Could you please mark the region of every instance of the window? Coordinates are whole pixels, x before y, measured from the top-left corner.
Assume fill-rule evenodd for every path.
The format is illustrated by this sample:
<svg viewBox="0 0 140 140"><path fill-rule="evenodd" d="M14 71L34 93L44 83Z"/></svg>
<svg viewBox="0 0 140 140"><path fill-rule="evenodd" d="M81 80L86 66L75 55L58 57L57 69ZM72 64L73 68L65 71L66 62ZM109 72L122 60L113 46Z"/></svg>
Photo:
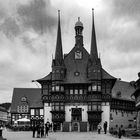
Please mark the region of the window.
<svg viewBox="0 0 140 140"><path fill-rule="evenodd" d="M73 94L73 90L71 88L70 90L70 94Z"/></svg>
<svg viewBox="0 0 140 140"><path fill-rule="evenodd" d="M88 87L88 91L101 91L101 82L100 81L96 81L92 83L93 84Z"/></svg>
<svg viewBox="0 0 140 140"><path fill-rule="evenodd" d="M97 105L92 105L92 110L97 110Z"/></svg>
<svg viewBox="0 0 140 140"><path fill-rule="evenodd" d="M56 70L56 73L60 73L60 71L58 70Z"/></svg>
<svg viewBox="0 0 140 140"><path fill-rule="evenodd" d="M75 76L79 76L80 74L80 72L76 72L78 71L74 72L74 74Z"/></svg>
<svg viewBox="0 0 140 140"><path fill-rule="evenodd" d="M101 104L97 102L92 102L94 103L90 102L92 103L88 103L88 111L101 111Z"/></svg>
<svg viewBox="0 0 140 140"><path fill-rule="evenodd" d="M29 109L28 105L24 105L22 106L17 106L17 112L22 113L28 113Z"/></svg>
<svg viewBox="0 0 140 140"><path fill-rule="evenodd" d="M26 97L22 97L21 100L22 102L26 102L27 100L27 98Z"/></svg>
<svg viewBox="0 0 140 140"><path fill-rule="evenodd" d="M34 109L31 109L31 115L34 115L35 113Z"/></svg>
<svg viewBox="0 0 140 140"><path fill-rule="evenodd" d="M81 88L79 91L79 94L83 94L83 90Z"/></svg>
<svg viewBox="0 0 140 140"><path fill-rule="evenodd" d="M99 81L98 80L97 85L98 91L101 91L101 82Z"/></svg>
<svg viewBox="0 0 140 140"><path fill-rule="evenodd" d="M78 90L76 88L75 90L75 94L78 94Z"/></svg>
<svg viewBox="0 0 140 140"><path fill-rule="evenodd" d="M56 88L56 91L59 91L59 86L54 87Z"/></svg>
<svg viewBox="0 0 140 140"><path fill-rule="evenodd" d="M92 85L92 91L97 91L97 86L96 85Z"/></svg>
<svg viewBox="0 0 140 140"><path fill-rule="evenodd" d="M52 110L55 111L64 111L64 103L52 103Z"/></svg>
<svg viewBox="0 0 140 140"><path fill-rule="evenodd" d="M40 109L35 109L35 115L38 116L40 115Z"/></svg>
<svg viewBox="0 0 140 140"><path fill-rule="evenodd" d="M62 91L64 91L64 87L62 86L57 85L53 85L52 87L52 91L56 92L55 91L57 92Z"/></svg>
<svg viewBox="0 0 140 140"><path fill-rule="evenodd" d="M91 86L89 86L88 89L88 91L91 91Z"/></svg>
<svg viewBox="0 0 140 140"><path fill-rule="evenodd" d="M61 91L64 91L64 87L62 85L61 87Z"/></svg>
<svg viewBox="0 0 140 140"><path fill-rule="evenodd" d="M55 91L55 87L53 85L52 87L52 91Z"/></svg>

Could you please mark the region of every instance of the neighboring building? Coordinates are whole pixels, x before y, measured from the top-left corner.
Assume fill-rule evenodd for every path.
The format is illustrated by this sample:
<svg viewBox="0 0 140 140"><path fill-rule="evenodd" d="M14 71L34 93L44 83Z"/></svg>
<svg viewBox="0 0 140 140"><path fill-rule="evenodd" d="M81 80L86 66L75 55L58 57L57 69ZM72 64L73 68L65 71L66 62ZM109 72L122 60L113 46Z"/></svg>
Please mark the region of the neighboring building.
<svg viewBox="0 0 140 140"><path fill-rule="evenodd" d="M55 57L52 61L52 71L48 75L41 79L35 80L40 83L42 88L40 89L29 89L19 88L14 89L11 109L12 121L13 124L18 118L26 117L31 119L31 123L35 122L39 122L44 120L44 124L48 121L56 125L58 130L63 131L90 131L97 130L97 126L101 121L102 125L107 120L109 127L119 127L123 125L124 128L130 127L134 127L135 123L134 121L136 116L135 111L135 103L130 97L133 92L134 92L134 88L127 82L121 81L112 76L103 69L100 58L98 56L94 23L94 14L93 16L92 25L92 29L91 44L90 53L84 48L83 39L83 24L79 18L75 25L75 44L71 51L67 54L63 54L62 44L61 37L60 18L60 14L58 14L58 26L56 48L55 53Z"/></svg>
<svg viewBox="0 0 140 140"><path fill-rule="evenodd" d="M128 82L117 80L112 90L112 96L110 116L110 129L111 127L114 128L118 127L129 128L136 128L136 113L135 102L131 97L131 96L135 89L132 86L129 82Z"/></svg>
<svg viewBox="0 0 140 140"><path fill-rule="evenodd" d="M137 130L140 130L140 73L138 73L138 77L139 77L137 81L135 82L131 82L135 89L135 90L132 95L134 98L135 96L135 104L136 102L135 106L136 104L137 114L136 122L137 126Z"/></svg>
<svg viewBox="0 0 140 140"><path fill-rule="evenodd" d="M0 106L0 126L2 124L6 124L8 120L7 115L7 111L4 107Z"/></svg>
<svg viewBox="0 0 140 140"><path fill-rule="evenodd" d="M17 120L22 118L26 118L31 120L31 124L35 122L35 123L38 122L43 122L44 118L43 108L43 104L41 98L42 97L41 94L41 89L33 88L14 88L12 100L11 109L11 124L17 123Z"/></svg>
<svg viewBox="0 0 140 140"><path fill-rule="evenodd" d="M11 103L4 103L0 104L0 106L4 107L6 109L7 113L7 123L10 123L11 119Z"/></svg>

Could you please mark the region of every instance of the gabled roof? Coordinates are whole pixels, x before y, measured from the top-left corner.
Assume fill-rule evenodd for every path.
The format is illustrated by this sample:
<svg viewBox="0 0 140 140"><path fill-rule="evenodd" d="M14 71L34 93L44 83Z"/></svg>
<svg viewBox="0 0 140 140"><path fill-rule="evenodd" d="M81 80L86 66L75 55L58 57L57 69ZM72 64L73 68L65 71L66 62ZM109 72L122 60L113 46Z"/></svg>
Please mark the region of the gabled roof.
<svg viewBox="0 0 140 140"><path fill-rule="evenodd" d="M114 79L115 81L116 78L112 76L102 68L102 79Z"/></svg>
<svg viewBox="0 0 140 140"><path fill-rule="evenodd" d="M11 112L17 112L17 106L20 106L24 104L28 104L29 106L29 107L33 108L31 107L36 108L43 108L43 104L41 100L41 89L37 88L14 88L13 92L12 101L11 108ZM26 97L27 101L25 102L24 103L21 99L23 98L21 97Z"/></svg>
<svg viewBox="0 0 140 140"><path fill-rule="evenodd" d="M112 97L115 98L128 100L132 100L131 96L134 91L135 91L134 87L131 86L129 82L117 80L112 90ZM117 95L120 94L120 96Z"/></svg>
<svg viewBox="0 0 140 140"><path fill-rule="evenodd" d="M89 55L89 54L86 49L82 46L79 47L79 49L76 45L67 55L64 59L65 66L67 71L66 74L66 80L65 78L64 83L86 83L88 82L87 75L87 66ZM82 59L75 59L75 53L77 50L82 52ZM78 76L74 75L76 74L77 71L79 74Z"/></svg>

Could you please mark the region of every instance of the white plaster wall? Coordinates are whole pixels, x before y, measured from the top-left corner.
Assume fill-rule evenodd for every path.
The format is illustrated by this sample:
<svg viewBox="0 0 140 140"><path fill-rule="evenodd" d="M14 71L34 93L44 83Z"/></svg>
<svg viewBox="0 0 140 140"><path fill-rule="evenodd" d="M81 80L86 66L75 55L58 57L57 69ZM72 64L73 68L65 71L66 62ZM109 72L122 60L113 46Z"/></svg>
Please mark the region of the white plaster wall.
<svg viewBox="0 0 140 140"><path fill-rule="evenodd" d="M104 104L102 104L102 112L103 110L102 115L102 122L101 123L103 128L104 121L105 122L106 120L108 125L107 130L109 130L110 116L110 104L108 103Z"/></svg>
<svg viewBox="0 0 140 140"><path fill-rule="evenodd" d="M49 122L52 122L52 115L50 111L51 111L51 105L50 103L50 107L48 103L44 103L44 123L46 123L49 119Z"/></svg>
<svg viewBox="0 0 140 140"><path fill-rule="evenodd" d="M71 120L71 106L65 106L65 120L66 122L70 122Z"/></svg>
<svg viewBox="0 0 140 140"><path fill-rule="evenodd" d="M88 120L87 105L83 106L82 107L82 120L83 122L87 122Z"/></svg>
<svg viewBox="0 0 140 140"><path fill-rule="evenodd" d="M65 108L65 119L67 122L71 122L71 110L72 112L71 108L77 108L75 107L79 108L82 108L82 121L87 121L88 117L87 112L87 105L77 105L79 106L71 105L66 105Z"/></svg>

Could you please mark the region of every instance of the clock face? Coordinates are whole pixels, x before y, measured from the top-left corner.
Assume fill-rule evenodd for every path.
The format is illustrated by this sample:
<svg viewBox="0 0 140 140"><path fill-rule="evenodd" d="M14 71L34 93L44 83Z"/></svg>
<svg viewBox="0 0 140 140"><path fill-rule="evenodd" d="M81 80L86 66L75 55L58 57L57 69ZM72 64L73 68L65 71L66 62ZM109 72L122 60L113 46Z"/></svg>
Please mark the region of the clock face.
<svg viewBox="0 0 140 140"><path fill-rule="evenodd" d="M82 59L82 52L80 51L76 51L75 54L75 59Z"/></svg>

